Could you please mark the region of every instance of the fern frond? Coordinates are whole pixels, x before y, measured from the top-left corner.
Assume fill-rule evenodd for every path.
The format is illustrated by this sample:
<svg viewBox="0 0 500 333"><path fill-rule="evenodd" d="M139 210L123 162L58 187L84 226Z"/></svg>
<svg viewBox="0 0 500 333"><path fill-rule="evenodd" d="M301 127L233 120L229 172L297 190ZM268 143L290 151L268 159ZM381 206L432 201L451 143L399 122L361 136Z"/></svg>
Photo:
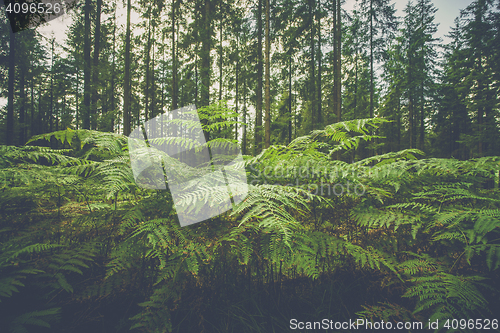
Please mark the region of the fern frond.
<svg viewBox="0 0 500 333"><path fill-rule="evenodd" d="M41 327L51 328L50 322L55 322L60 318L61 308L57 307L44 310L30 311L32 312L25 313L17 317L11 322L9 326L10 331L16 333L28 333L29 331L26 325L29 325Z"/></svg>
<svg viewBox="0 0 500 333"><path fill-rule="evenodd" d="M457 311L465 317L471 317L475 311L483 310L487 309L487 302L475 285L480 281L484 280L484 277L474 276L470 276L466 277L453 275L442 272L429 276L415 277L410 280L416 285L409 288L402 297L415 297L419 299L414 314L423 311L433 309L447 317L452 317L457 314L454 312Z"/></svg>

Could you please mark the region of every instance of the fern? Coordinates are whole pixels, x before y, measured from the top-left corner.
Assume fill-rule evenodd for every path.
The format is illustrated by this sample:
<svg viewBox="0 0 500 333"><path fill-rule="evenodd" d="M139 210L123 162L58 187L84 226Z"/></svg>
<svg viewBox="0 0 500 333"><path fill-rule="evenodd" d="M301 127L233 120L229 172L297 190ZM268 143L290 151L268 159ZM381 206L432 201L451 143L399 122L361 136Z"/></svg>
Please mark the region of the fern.
<svg viewBox="0 0 500 333"><path fill-rule="evenodd" d="M61 308L55 307L57 308L51 308L44 310L38 310L25 313L17 317L11 322L9 326L9 330L14 333L28 333L29 331L27 325L34 326L42 327L51 328L50 322L58 320L60 317Z"/></svg>
<svg viewBox="0 0 500 333"><path fill-rule="evenodd" d="M419 299L416 308L413 313L417 313L430 310L432 314L430 317L430 321L456 318L457 315L464 315L465 319L469 319L488 309L486 301L476 286L476 285L485 278L478 276L471 276L465 277L452 275L443 272L429 276L415 277L410 280L415 285L407 290L403 297L415 297Z"/></svg>
<svg viewBox="0 0 500 333"><path fill-rule="evenodd" d="M296 219L289 213L285 207L289 207L294 210L300 213L308 209L307 202L311 199L310 194L302 190L295 188L289 188L271 185L263 185L261 186L249 186L249 192L247 197L239 204L234 209L232 214L234 215L246 212L241 220L240 226L255 219L259 220L258 228L262 228L268 232L275 232L283 236L284 243L289 246L293 230L297 227L298 223Z"/></svg>
<svg viewBox="0 0 500 333"><path fill-rule="evenodd" d="M279 278L280 284L317 280L313 283L320 286L338 272L335 278L365 276L378 288L384 288L395 298L401 296L410 299L404 307L391 302L365 305L359 315L369 319L400 320L438 318L477 318L489 307L479 289L487 288L485 277L496 275L500 262L498 189L484 189L483 183L498 172L498 158L493 157L467 161L421 158L422 151L411 149L379 155L350 163L332 159L375 138L370 133L385 121L380 118L337 123L296 139L286 146L271 146L255 157L247 156L226 168L247 168L248 195L229 212L213 217L210 221L180 228L170 191L146 190L135 185L128 149L129 138L114 134L83 130L65 130L34 137L29 144L57 144L66 149L0 147L1 215L5 225L0 225L0 298L6 307L24 298L32 300L34 313L24 315L21 311L6 319L7 326L29 329L31 324L53 324L57 313L45 313L47 300L58 305L99 301L109 305L117 295L139 300L140 312L131 318L133 329L151 332L172 330L171 314L182 305L191 306L186 290L194 285L203 288L219 283L229 289L248 279L249 290L269 290L260 287ZM136 157L152 159L186 182L186 189L178 199L183 208L196 210L211 204L216 206L226 198L228 187L219 185L224 177L200 185L196 179L204 174L206 165L188 166L154 147L170 141L188 148L195 146L188 139L168 138L149 139L150 147L135 150ZM235 149L232 131L236 114L221 103L198 111L204 129L213 139L196 149ZM290 186L299 178L304 185L346 183L364 186L363 196L348 194L329 196ZM242 184L229 171L225 177L241 185L229 189L235 199L244 192ZM180 119L172 122L187 129L199 128L199 124ZM215 165L227 164L232 156L220 156ZM25 294L28 288L35 291L33 296Z"/></svg>

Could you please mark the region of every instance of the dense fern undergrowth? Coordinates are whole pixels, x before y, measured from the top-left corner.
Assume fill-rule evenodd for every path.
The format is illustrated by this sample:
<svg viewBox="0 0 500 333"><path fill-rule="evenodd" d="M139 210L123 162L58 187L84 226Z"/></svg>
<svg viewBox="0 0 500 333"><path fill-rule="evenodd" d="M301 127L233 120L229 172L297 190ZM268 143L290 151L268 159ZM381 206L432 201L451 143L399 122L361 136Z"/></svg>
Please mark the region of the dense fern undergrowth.
<svg viewBox="0 0 500 333"><path fill-rule="evenodd" d="M64 130L35 137L24 147L0 146L0 324L9 332L184 332L285 332L290 330L290 320L317 321L327 318L338 322L362 318L373 321L421 321L424 325L439 318L440 331L448 331L442 325L449 319L499 319L500 203L498 183L500 157L486 157L466 161L426 158L418 149L406 150L359 159L361 147L376 138L369 133L383 123L384 119L365 119L334 124L295 140L287 146L272 146L257 156L244 156L249 186L248 196L232 210L204 222L180 228L169 190L146 190L136 186L128 158L127 138L120 135L86 130ZM223 137L233 124L220 115L206 123L214 144L223 145L232 141ZM210 188L198 192L200 201Z"/></svg>

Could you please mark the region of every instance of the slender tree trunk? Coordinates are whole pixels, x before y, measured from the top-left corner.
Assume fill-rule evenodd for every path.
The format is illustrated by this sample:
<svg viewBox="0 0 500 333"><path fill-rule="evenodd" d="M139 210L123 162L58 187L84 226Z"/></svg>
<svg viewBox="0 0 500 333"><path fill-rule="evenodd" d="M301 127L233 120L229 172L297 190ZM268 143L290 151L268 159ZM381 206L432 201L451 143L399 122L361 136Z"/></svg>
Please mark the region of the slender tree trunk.
<svg viewBox="0 0 500 333"><path fill-rule="evenodd" d="M58 131L59 129L59 124L60 112L58 103L56 103L55 114L54 112L55 116L54 118L55 120L55 131Z"/></svg>
<svg viewBox="0 0 500 333"><path fill-rule="evenodd" d="M40 76L39 88L38 93L38 133L44 133L44 118L42 108L42 77Z"/></svg>
<svg viewBox="0 0 500 333"><path fill-rule="evenodd" d="M8 82L8 99L7 116L6 141L6 145L12 145L14 142L14 88L15 76L16 58L15 51L16 45L16 41L15 34L12 30L10 33L9 54L9 69L8 73L9 77Z"/></svg>
<svg viewBox="0 0 500 333"><path fill-rule="evenodd" d="M150 75L150 68L151 34L151 8L149 8L148 21L148 36L147 40L145 53L146 53L145 83L144 92L144 115L146 122L148 119L149 99L149 95L150 87L149 89L150 81L149 83ZM138 118L137 126L141 125L140 124L140 120Z"/></svg>
<svg viewBox="0 0 500 333"><path fill-rule="evenodd" d="M243 96L243 104L244 102L243 109L243 119L242 148L242 154L245 155L247 154L247 128L246 124L247 118L247 79L245 75L244 79Z"/></svg>
<svg viewBox="0 0 500 333"><path fill-rule="evenodd" d="M288 142L289 144L292 140L292 51L290 47L289 54L289 60L288 81L288 111L289 115L288 126Z"/></svg>
<svg viewBox="0 0 500 333"><path fill-rule="evenodd" d="M51 44L52 44L51 63L51 69L50 90L50 105L48 118L49 126L49 132L52 132L53 130L53 94L54 90L53 83L54 72L53 68L54 60L54 44L55 40L53 37Z"/></svg>
<svg viewBox="0 0 500 333"><path fill-rule="evenodd" d="M237 123L238 119L238 114L239 108L238 110L239 96L239 33L237 33L236 40L236 58L235 79L235 101L236 121ZM236 123L235 126L235 139L238 140L238 124Z"/></svg>
<svg viewBox="0 0 500 333"><path fill-rule="evenodd" d="M194 61L195 67L195 105L199 107L199 77L198 73L199 63L200 45L199 38L200 40L200 35L199 32L196 39L195 48L195 63ZM199 18L199 12L200 12L198 4L195 7L195 21L200 23ZM198 26L200 25L199 23Z"/></svg>
<svg viewBox="0 0 500 333"><path fill-rule="evenodd" d="M426 73L425 72L425 41L421 41L421 58L420 58L422 69L421 68L422 73L422 78L420 82L420 93L419 91L420 99L420 112L419 117L420 115L419 142L419 149L423 150L424 148L425 122L424 124L425 114L425 109L424 86L424 82ZM421 15L421 22L422 30L425 31L424 22L425 6L423 2L424 1L420 1Z"/></svg>
<svg viewBox="0 0 500 333"><path fill-rule="evenodd" d="M61 108L62 113L61 118L61 128L65 129L64 128L63 125L68 125L63 123L63 118L66 114L66 90L64 90L63 93L62 110Z"/></svg>
<svg viewBox="0 0 500 333"><path fill-rule="evenodd" d="M92 1L90 0L85 0L84 13L84 100L83 119L82 127L85 129L90 129L91 95L91 48L90 44L91 32L91 25L90 16ZM51 126L51 120L50 122L50 128Z"/></svg>
<svg viewBox="0 0 500 333"><path fill-rule="evenodd" d="M153 31L152 50L152 57L151 78L151 100L150 115L150 119L153 119L155 116L155 102L156 104L155 97L155 86L156 82L155 77L155 29L155 22L153 25ZM155 130L156 129L153 129L153 134Z"/></svg>
<svg viewBox="0 0 500 333"><path fill-rule="evenodd" d="M64 103L62 108L58 105L56 103L57 107L56 109L55 124L55 130L58 131L59 129L59 119L62 118L63 113L64 109L63 111ZM64 95L64 90L62 93L63 97ZM64 102L64 100L62 101Z"/></svg>
<svg viewBox="0 0 500 333"><path fill-rule="evenodd" d="M317 11L316 15L318 31L318 72L317 95L317 123L320 129L323 120L322 117L322 79L322 61L321 38L321 14L320 9L321 1L319 1L317 7Z"/></svg>
<svg viewBox="0 0 500 333"><path fill-rule="evenodd" d="M262 66L262 4L262 0L258 0L257 21L257 80L256 103L256 114L255 127L254 150L254 154L258 154L262 148Z"/></svg>
<svg viewBox="0 0 500 333"><path fill-rule="evenodd" d="M97 0L95 24L94 43L93 65L92 68L92 84L91 119L91 125L92 129L97 129L97 119L98 115L97 108L98 95L99 81L99 72L98 68L100 47L101 31L101 16L102 0Z"/></svg>
<svg viewBox="0 0 500 333"><path fill-rule="evenodd" d="M112 62L111 74L110 89L110 108L113 116L112 116L111 120L110 129L109 127L110 132L114 132L115 113L114 113L116 108L115 105L115 66L116 44L116 4L115 4L113 16L113 31Z"/></svg>
<svg viewBox="0 0 500 333"><path fill-rule="evenodd" d="M370 0L370 54L370 118L374 118L374 71L373 66L374 62L373 49L373 15L374 17L373 8L373 0Z"/></svg>
<svg viewBox="0 0 500 333"><path fill-rule="evenodd" d="M164 126L163 122L164 116L165 109L164 111L165 102L165 98L164 94L165 88L165 80L166 76L165 65L166 64L165 59L165 42L164 44L165 37L165 33L166 32L162 31L162 40L161 44L162 46L161 48L163 64L162 69L161 91L161 108L160 112L161 114L160 133L160 137L164 137L164 131L163 126Z"/></svg>
<svg viewBox="0 0 500 333"><path fill-rule="evenodd" d="M127 16L126 31L125 40L124 75L124 94L123 125L123 135L128 136L131 131L130 96L131 92L130 79L130 50L131 46L130 37L131 33L130 28L131 4L131 0L127 0Z"/></svg>
<svg viewBox="0 0 500 333"><path fill-rule="evenodd" d="M484 95L483 93L484 89L484 85L483 81L481 77L483 75L482 60L482 55L479 49L479 55L477 59L478 66L477 64L479 74L477 82L478 89L478 93L476 99L479 101L478 106L477 120L479 132L478 153L481 158L483 155L483 151L484 145L483 141L481 137L484 130L483 120L484 116L484 106L482 105L484 100Z"/></svg>
<svg viewBox="0 0 500 333"><path fill-rule="evenodd" d="M310 34L310 57L311 55L310 66L309 97L311 101L311 128L312 130L316 129L316 125L318 121L316 113L316 92L315 85L316 87L315 70L315 44L314 39L315 33L314 14L315 0L309 0L309 10Z"/></svg>
<svg viewBox="0 0 500 333"><path fill-rule="evenodd" d="M358 99L358 55L357 40L357 36L356 39L356 44L355 63L355 76L354 93L354 97L353 118L356 119L357 119L358 115L357 109Z"/></svg>
<svg viewBox="0 0 500 333"><path fill-rule="evenodd" d="M423 83L421 83L420 100L421 98L420 113L420 123L419 144L419 149L423 150L424 148L425 123L424 121L425 117L425 103L423 87Z"/></svg>
<svg viewBox="0 0 500 333"><path fill-rule="evenodd" d="M483 81L483 76L484 74L482 62L482 48L484 47L482 41L482 36L476 36L476 43L475 54L476 58L475 62L477 70L477 93L475 99L477 103L478 107L477 114L477 121L479 133L478 152L479 157L483 157L483 151L485 147L486 143L483 143L482 137L484 129L483 121L485 109L484 106L484 99L485 101L484 91L485 85ZM484 4L484 0L480 0L476 2L477 7L475 13L475 23L477 27L482 27L482 20Z"/></svg>
<svg viewBox="0 0 500 333"><path fill-rule="evenodd" d="M34 107L35 109L34 102L34 79L33 68L33 64L31 64L31 68L30 87L31 102L30 113L30 136L31 136L35 135L34 122Z"/></svg>
<svg viewBox="0 0 500 333"><path fill-rule="evenodd" d="M210 68L211 60L210 62L211 38L211 5L210 0L204 0L204 7L202 11L202 22L203 26L201 39L202 39L201 66L201 85L202 83L201 92L201 106L205 106L209 105L210 93Z"/></svg>
<svg viewBox="0 0 500 333"><path fill-rule="evenodd" d="M341 68L342 64L341 59L341 45L342 47L341 40L342 36L341 35L341 5L340 0L337 0L337 5L336 33L335 40L336 38L337 52L336 60L337 68L335 72L336 74L336 99L337 101L336 105L337 109L336 112L338 121L340 122L342 118L342 97L341 93L342 89L341 74Z"/></svg>
<svg viewBox="0 0 500 333"><path fill-rule="evenodd" d="M398 92L397 109L397 151L401 150L401 98L399 93Z"/></svg>
<svg viewBox="0 0 500 333"><path fill-rule="evenodd" d="M20 101L19 114L19 146L23 145L26 141L26 137L25 114L25 107L26 103L25 94L25 69L24 64L20 64L19 68L20 70L19 94Z"/></svg>
<svg viewBox="0 0 500 333"><path fill-rule="evenodd" d="M220 32L219 41L219 92L219 101L222 101L223 79L223 44L222 46L223 40L223 20L222 18L223 14L222 10L223 4L223 2L221 2L220 7L220 25L219 34Z"/></svg>
<svg viewBox="0 0 500 333"><path fill-rule="evenodd" d="M412 68L413 64L412 59L412 55L409 55L408 81L410 86L409 85L408 90L409 97L408 95L409 102L408 106L409 116L408 114L409 122L409 132L410 148L414 148L414 107L412 81Z"/></svg>
<svg viewBox="0 0 500 333"><path fill-rule="evenodd" d="M172 3L172 110L176 110L178 107L178 98L177 75L177 60L176 47L175 30L176 16L175 11L176 7L175 0L173 0Z"/></svg>
<svg viewBox="0 0 500 333"><path fill-rule="evenodd" d="M337 34L337 4L336 0L333 0L333 14L332 21L333 25L332 29L333 37L333 89L331 95L333 109L332 113L337 116L337 96L336 92L338 83L337 80L337 42L336 38ZM336 116L338 122L338 118Z"/></svg>
<svg viewBox="0 0 500 333"><path fill-rule="evenodd" d="M292 95L293 97L293 120L294 136L296 139L297 135L297 102L298 94Z"/></svg>
<svg viewBox="0 0 500 333"><path fill-rule="evenodd" d="M55 131L58 131L59 129L59 125L60 111L58 103L56 103L55 114Z"/></svg>
<svg viewBox="0 0 500 333"><path fill-rule="evenodd" d="M201 31L202 48L200 56L201 60L201 66L200 70L201 82L200 93L201 101L201 106L208 106L210 102L210 87L211 65L210 50L211 52L211 39L212 35L211 28L211 22L212 18L211 9L211 0L204 0L202 3L203 8L201 12L202 12L201 22L203 27ZM208 132L205 132L205 139L207 142L210 140L210 136Z"/></svg>
<svg viewBox="0 0 500 333"><path fill-rule="evenodd" d="M266 29L265 44L265 91L265 148L268 148L270 145L270 30L270 1L266 0L266 24L265 31Z"/></svg>
<svg viewBox="0 0 500 333"><path fill-rule="evenodd" d="M79 112L80 114L79 107L79 97L80 99L79 92L79 71L77 67L76 74L76 87L75 96L76 120L76 128L78 131L79 127Z"/></svg>
<svg viewBox="0 0 500 333"><path fill-rule="evenodd" d="M199 84L198 83L199 79L198 70L199 59L198 58L198 51L199 47L198 42L196 46L195 65L195 104L198 105L199 98L198 89Z"/></svg>

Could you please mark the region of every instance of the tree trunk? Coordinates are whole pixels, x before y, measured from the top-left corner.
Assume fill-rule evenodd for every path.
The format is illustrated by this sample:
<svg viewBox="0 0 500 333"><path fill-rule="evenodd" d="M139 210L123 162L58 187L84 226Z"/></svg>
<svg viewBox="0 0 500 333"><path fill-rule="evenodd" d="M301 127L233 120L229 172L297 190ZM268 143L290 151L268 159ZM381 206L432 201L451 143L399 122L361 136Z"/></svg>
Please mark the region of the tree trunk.
<svg viewBox="0 0 500 333"><path fill-rule="evenodd" d="M266 0L266 23L265 34L266 32L265 41L265 101L265 148L268 148L270 145L270 34L270 1Z"/></svg>
<svg viewBox="0 0 500 333"><path fill-rule="evenodd" d="M160 137L164 137L163 118L165 102L164 96L165 86L165 80L166 76L165 69L165 45L164 41L165 37L165 33L166 32L162 31L162 43L161 41L162 48L161 48L163 64L162 71L161 90L160 88L161 93L160 114L161 112L160 133Z"/></svg>
<svg viewBox="0 0 500 333"><path fill-rule="evenodd" d="M256 110L255 133L254 150L254 154L258 154L261 150L262 146L262 0L258 0L257 21L257 80L256 103Z"/></svg>
<svg viewBox="0 0 500 333"><path fill-rule="evenodd" d="M26 103L25 96L25 69L24 64L20 64L19 68L20 70L19 94L20 101L19 114L19 146L23 145L26 141L26 137L25 114L25 107Z"/></svg>
<svg viewBox="0 0 500 333"><path fill-rule="evenodd" d="M409 59L408 80L409 84L408 91L409 97L408 95L409 102L408 106L409 116L408 114L409 122L409 134L410 148L414 148L414 141L413 137L414 133L414 111L412 85L412 57L413 56L409 55Z"/></svg>
<svg viewBox="0 0 500 333"><path fill-rule="evenodd" d="M98 68L100 47L101 31L101 14L102 0L97 0L96 16L95 20L94 47L93 61L92 72L92 90L91 113L91 125L92 129L97 129L97 119L98 115L97 108L98 94L99 76L99 72Z"/></svg>
<svg viewBox="0 0 500 333"><path fill-rule="evenodd" d="M79 127L79 112L80 114L79 105L79 71L77 68L76 73L76 86L75 97L75 101L76 107L75 105L76 111L76 128L78 131Z"/></svg>
<svg viewBox="0 0 500 333"><path fill-rule="evenodd" d="M374 62L373 51L373 15L374 17L373 10L373 0L370 0L370 54L370 118L374 118L374 73L373 66Z"/></svg>
<svg viewBox="0 0 500 333"><path fill-rule="evenodd" d="M424 92L425 68L425 41L422 41L421 44L421 59L420 59L422 67L422 79L420 83L420 90L419 94L420 104L420 112L419 117L420 115L419 142L419 149L423 150L424 148L425 122L424 124L425 114L425 103ZM420 1L421 5L420 4L421 16L421 22L422 30L425 31L424 22L425 7L422 0Z"/></svg>
<svg viewBox="0 0 500 333"><path fill-rule="evenodd" d="M178 99L177 76L177 62L175 34L175 24L176 20L175 9L175 0L173 0L172 3L172 111L178 109Z"/></svg>
<svg viewBox="0 0 500 333"><path fill-rule="evenodd" d="M315 50L314 37L315 33L314 24L314 14L315 0L309 0L309 10L310 34L310 54L311 58L310 65L309 97L311 101L311 128L312 130L316 129L316 125L318 121L316 114L317 110L316 109L316 92L315 85L316 87L315 70Z"/></svg>
<svg viewBox="0 0 500 333"><path fill-rule="evenodd" d="M342 98L341 93L342 89L341 74L341 45L342 47L341 40L341 5L340 0L337 0L337 6L336 32L335 40L337 47L337 54L336 61L337 67L335 72L336 76L336 98L337 102L336 105L337 109L336 112L338 121L340 122L342 118Z"/></svg>
<svg viewBox="0 0 500 333"><path fill-rule="evenodd" d="M39 88L38 93L38 133L44 133L44 120L42 108L42 77L40 76Z"/></svg>
<svg viewBox="0 0 500 333"><path fill-rule="evenodd" d="M113 115L111 119L111 122L109 130L110 132L114 132L114 126L115 116L114 112L116 108L115 107L115 66L116 44L116 3L115 6L113 16L113 42L112 51L113 57L112 62L110 88L110 108Z"/></svg>
<svg viewBox="0 0 500 333"><path fill-rule="evenodd" d="M212 35L211 30L211 4L210 0L205 0L202 3L203 9L201 10L202 14L202 22L201 23L203 28L201 32L202 48L200 56L201 60L200 77L201 77L200 98L201 106L208 106L210 102L210 87L211 65L210 50L211 52L211 39ZM208 132L204 132L206 142L210 141L210 136ZM205 122L206 125L206 119Z"/></svg>
<svg viewBox="0 0 500 333"><path fill-rule="evenodd" d="M420 123L419 144L419 149L423 150L424 148L425 123L424 121L425 117L425 103L423 87L423 83L421 83L420 100L421 98L420 113Z"/></svg>
<svg viewBox="0 0 500 333"><path fill-rule="evenodd" d="M238 123L237 125L238 117L239 89L239 37L239 33L237 33L236 40L236 58L235 79L235 105L236 117L235 122L236 120L235 127L235 139L238 140Z"/></svg>
<svg viewBox="0 0 500 333"><path fill-rule="evenodd" d="M358 89L358 49L356 44L355 63L355 75L354 94L354 100L353 115L353 119L357 119L358 115L357 109ZM357 41L357 35L356 37L356 43Z"/></svg>
<svg viewBox="0 0 500 333"><path fill-rule="evenodd" d="M483 146L484 144L482 138L481 139L484 129L483 121L484 115L484 105L483 107L484 99L484 93L483 95L484 88L484 84L482 78L483 73L482 64L482 59L481 61L482 55L479 49L479 55L477 59L478 67L478 71L479 73L477 81L478 91L476 98L479 101L478 106L477 120L479 133L478 152L478 157L483 157Z"/></svg>
<svg viewBox="0 0 500 333"><path fill-rule="evenodd" d="M155 116L155 102L156 104L155 97L155 37L154 39L155 33L155 21L153 24L153 33L152 31L153 37L152 44L151 46L153 51L152 52L152 57L151 78L151 100L150 115L150 119L153 119ZM155 128L153 128L153 133L154 135Z"/></svg>
<svg viewBox="0 0 500 333"><path fill-rule="evenodd" d="M198 83L199 79L198 72L198 66L199 62L198 55L198 51L199 47L198 42L196 46L195 65L195 105L198 105L199 98L198 95Z"/></svg>
<svg viewBox="0 0 500 333"><path fill-rule="evenodd" d="M337 81L338 77L337 76L337 38L336 40L337 32L337 4L336 0L333 0L333 13L332 17L333 29L332 27L333 33L333 90L331 96L332 96L333 112L336 116L337 122L341 120L339 120L337 114L337 85L339 84Z"/></svg>
<svg viewBox="0 0 500 333"><path fill-rule="evenodd" d="M201 80L201 106L205 106L209 105L210 94L210 67L211 63L210 59L211 41L211 7L210 0L204 0L204 7L202 11L202 21L203 27L201 37L202 41L201 64L200 72Z"/></svg>
<svg viewBox="0 0 500 333"><path fill-rule="evenodd" d="M246 126L247 116L247 103L246 105L247 99L247 79L248 78L244 77L243 98L243 104L244 102L243 109L243 123L242 144L242 154L245 155L247 154L247 130Z"/></svg>
<svg viewBox="0 0 500 333"><path fill-rule="evenodd" d="M82 116L83 120L82 127L85 129L90 129L90 123L91 89L91 49L90 45L91 25L90 16L92 0L85 0L84 13L84 107ZM51 119L50 122L50 128L51 126Z"/></svg>
<svg viewBox="0 0 500 333"><path fill-rule="evenodd" d="M222 9L223 2L221 2L220 9L220 25L219 34L220 32L219 41L219 92L219 99L217 100L221 101L222 100L223 80L223 44L222 46L223 40L223 18L222 20L223 11L222 13L223 7Z"/></svg>
<svg viewBox="0 0 500 333"><path fill-rule="evenodd" d="M318 31L318 72L317 95L317 123L319 126L319 128L324 127L322 125L322 82L321 78L322 74L322 62L321 39L321 24L320 9L321 2L319 2L317 7L317 11L316 15Z"/></svg>
<svg viewBox="0 0 500 333"><path fill-rule="evenodd" d="M146 52L146 57L145 66L146 64L145 73L145 77L144 98L144 117L146 121L148 120L149 98L149 90L150 81L149 83L150 75L150 67L151 33L151 8L149 8L148 23L148 36L147 40L145 54ZM140 126L140 115L137 121L137 126Z"/></svg>
<svg viewBox="0 0 500 333"><path fill-rule="evenodd" d="M51 44L52 45L51 50L52 48L51 57L51 69L50 90L50 105L48 118L49 128L49 132L53 132L53 91L54 93L53 81L54 73L53 69L54 57L54 44L55 40L53 37Z"/></svg>
<svg viewBox="0 0 500 333"><path fill-rule="evenodd" d="M288 110L289 114L288 125L288 142L289 144L292 140L292 51L290 47L289 53L289 57L288 86Z"/></svg>
<svg viewBox="0 0 500 333"><path fill-rule="evenodd" d="M123 126L123 135L128 136L131 131L130 106L130 96L131 92L130 81L130 47L131 49L130 36L131 33L130 28L131 2L131 0L127 0L127 21L126 25L125 46L124 71L124 93Z"/></svg>
<svg viewBox="0 0 500 333"><path fill-rule="evenodd" d="M33 72L31 73L30 84L31 106L30 111L30 136L31 136L35 135L34 122L34 77ZM33 64L31 67L33 71Z"/></svg>
<svg viewBox="0 0 500 333"><path fill-rule="evenodd" d="M398 101L397 99L397 147L396 151L402 150L401 149L401 97L399 91L397 94Z"/></svg>
<svg viewBox="0 0 500 333"><path fill-rule="evenodd" d="M14 92L15 72L16 62L15 53L16 41L15 34L12 30L10 33L9 54L9 69L8 76L9 74L8 85L8 101L7 116L6 141L6 145L12 145L14 141Z"/></svg>

